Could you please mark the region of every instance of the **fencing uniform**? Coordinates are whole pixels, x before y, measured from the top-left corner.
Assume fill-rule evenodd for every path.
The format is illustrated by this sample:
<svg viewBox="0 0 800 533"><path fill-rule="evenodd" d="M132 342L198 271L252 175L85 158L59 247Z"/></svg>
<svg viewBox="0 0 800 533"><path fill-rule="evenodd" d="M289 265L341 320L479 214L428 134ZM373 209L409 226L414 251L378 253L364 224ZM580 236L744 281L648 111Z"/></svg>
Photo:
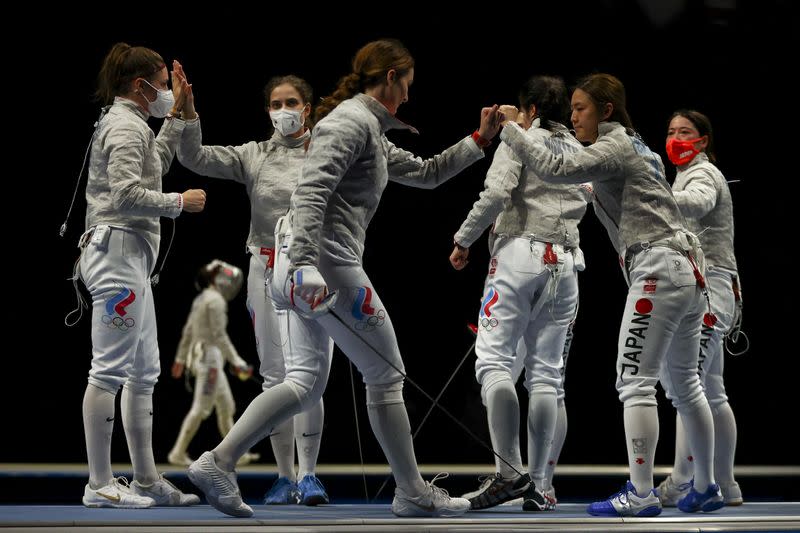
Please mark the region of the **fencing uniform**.
<svg viewBox="0 0 800 533"><path fill-rule="evenodd" d="M696 455L696 484L702 491L714 486L712 460L714 437L710 410L696 372L704 299L695 274L702 274L702 255L695 237L686 230L682 216L666 181L661 158L616 121L599 123L599 135L595 143L575 153L556 154L543 143L533 141L515 124L506 125L501 135L524 164L529 165L543 180L559 183L593 182L595 211L605 227L619 255L629 288L618 341L616 386L623 403L631 482L619 495L590 506L589 512L595 514L647 516L661 513L661 505L653 491L652 471L658 432L655 386L663 363L665 370L660 376L675 393L673 403L686 423Z"/></svg>
<svg viewBox="0 0 800 533"><path fill-rule="evenodd" d="M558 389L562 390L563 352L568 330L576 315L578 300L577 271L584 269L577 226L591 197L587 186L554 184L543 181L517 158L507 144L500 144L486 178L485 189L455 236L455 242L468 248L490 223L495 222L491 237L492 253L478 320L476 373L488 411L490 432L495 451L511 464L497 460L499 477L493 483L508 483L523 470L519 442L519 405L514 386L522 368L526 368L526 386L531 396L528 417L528 474L538 488L545 488L546 469L555 430L558 408ZM556 153L576 152L583 148L561 124L550 123L552 131L541 127L538 117L524 134L546 145ZM472 508L482 508L501 503L522 493L522 486L517 490L504 491L503 499L491 495L499 491L487 486L488 493L473 495ZM517 350L520 343L527 348L523 351Z"/></svg>
<svg viewBox="0 0 800 533"><path fill-rule="evenodd" d="M283 350L286 341L281 331L279 316L286 311L276 311L268 294L275 257L274 230L277 220L287 212L291 195L297 185L310 136L309 129L297 138L285 136L276 130L268 141L251 142L238 146L202 146L202 133L199 120L186 128L178 148L178 158L184 166L199 174L240 183L246 187L251 206L251 218L247 247L250 258L247 286L247 305L254 329L264 390L284 381L286 369ZM321 397L318 403L273 430L270 438L280 477L288 486L276 503L295 503L296 478L314 474L321 441L324 418L324 407ZM295 443L298 451L299 471L295 472Z"/></svg>
<svg viewBox="0 0 800 533"><path fill-rule="evenodd" d="M330 366L330 341L331 337L361 372L366 386L369 417L373 430L392 468L398 487L393 508L394 514L437 515L447 512L464 513L469 502L449 499L435 487L422 481L417 468L402 392L402 361L389 314L361 265L366 230L389 180L427 189L444 182L484 155L473 140L469 137L426 161L391 144L384 133L391 128L412 129L392 116L380 102L362 93L341 103L315 127L300 182L292 197L291 229L280 246L272 286L276 305L289 308L288 318L287 367L285 382L264 392L252 402L222 444L190 468L199 482L211 486L235 457L267 434L257 428L273 426L317 401L324 391ZM337 316L315 321L303 317L293 310L290 280L294 270L308 266L318 268L331 291L339 291L336 307ZM239 499L223 504L217 507L231 514L242 513ZM229 479L231 492L236 492L235 479ZM424 502L409 510L409 502ZM395 369L375 353L394 363Z"/></svg>
<svg viewBox="0 0 800 533"><path fill-rule="evenodd" d="M160 237L160 216L176 218L182 211L183 200L180 193L162 193L162 176L168 171L185 122L177 119L166 118L157 137L145 121L150 116L131 100L116 97L112 106L99 122L92 142L86 194L87 202L86 231L79 242L82 250L76 273L81 278L92 298L92 363L83 405L84 422L90 478L84 494L84 504L91 506L143 506L140 501L126 504L130 496L112 476L110 461L110 446L115 416L114 397L122 385L122 415L134 472L134 481L128 492L141 493L153 489L151 501L164 505L185 505L199 502L196 496L183 495L156 472L152 451L153 389L160 372L156 322L150 279L158 253Z"/></svg>
<svg viewBox="0 0 800 533"><path fill-rule="evenodd" d="M706 262L706 282L710 293L713 313L717 320L713 326L702 325L698 370L713 416L715 431L714 472L716 480L720 485L726 505L742 504L741 490L734 478L734 459L737 431L735 417L729 404L723 380L725 336L735 322L734 317L740 304L738 295L740 286L733 242L734 235L733 208L729 187L723 175L704 153L699 153L685 166L679 167L672 189L677 203L686 218L689 229L699 236ZM662 503L672 506L686 493L693 474L694 461L683 425L678 416L676 431L676 449L675 464L671 476L658 487ZM668 397L672 397L672 391L666 390Z"/></svg>
<svg viewBox="0 0 800 533"><path fill-rule="evenodd" d="M227 299L233 299L242 283L242 272L238 268L219 262L221 270L219 276L224 278L226 271L231 273L232 285L218 287L211 285L205 288L194 300L179 343L175 361L180 364L195 377L193 403L182 424L181 430L169 455L171 459L185 459L187 447L202 423L216 408L218 426L221 436L226 435L232 426L235 404L225 372L225 363L229 364L239 371L245 371L248 365L239 355L227 334ZM227 292L227 297L222 292Z"/></svg>

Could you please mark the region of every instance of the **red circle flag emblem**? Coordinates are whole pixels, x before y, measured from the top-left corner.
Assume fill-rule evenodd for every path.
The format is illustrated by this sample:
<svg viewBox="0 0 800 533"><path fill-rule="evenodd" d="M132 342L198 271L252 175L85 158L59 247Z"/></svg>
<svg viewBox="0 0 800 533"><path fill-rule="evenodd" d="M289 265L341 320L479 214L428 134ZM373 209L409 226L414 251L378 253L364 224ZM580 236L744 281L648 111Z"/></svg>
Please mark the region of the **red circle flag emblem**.
<svg viewBox="0 0 800 533"><path fill-rule="evenodd" d="M641 298L636 302L635 307L636 312L640 314L648 314L653 310L653 305L650 299L645 298Z"/></svg>

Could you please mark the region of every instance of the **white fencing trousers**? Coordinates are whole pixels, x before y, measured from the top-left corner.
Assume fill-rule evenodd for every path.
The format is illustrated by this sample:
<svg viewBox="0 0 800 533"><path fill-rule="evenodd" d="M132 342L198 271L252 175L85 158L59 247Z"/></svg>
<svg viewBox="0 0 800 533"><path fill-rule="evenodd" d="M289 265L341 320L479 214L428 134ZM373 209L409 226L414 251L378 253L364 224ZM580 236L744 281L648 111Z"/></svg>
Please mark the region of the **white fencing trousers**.
<svg viewBox="0 0 800 533"><path fill-rule="evenodd" d="M151 394L160 373L160 364L153 296L149 279L154 263L153 251L144 239L133 231L97 225L80 258L80 275L92 298L92 362L88 382L115 395L122 385L145 394Z"/></svg>
<svg viewBox="0 0 800 533"><path fill-rule="evenodd" d="M247 289L247 304L254 330L259 358L259 371L263 379L262 389L266 390L282 382L286 375L285 357L293 358L292 351L287 345L289 323L288 310L276 310L273 304L270 286L272 282L273 269L268 265L271 255L259 253L264 249L249 247L251 253ZM301 466L311 474L315 469L319 443L323 427L324 415L323 399L318 403L272 429L270 433L270 440L280 476L295 480L294 463L294 449L296 439ZM302 328L302 325L295 325L295 329ZM329 351L333 344L329 342Z"/></svg>
<svg viewBox="0 0 800 533"><path fill-rule="evenodd" d="M366 385L369 417L372 428L388 460L398 486L410 494L420 494L425 488L417 467L406 409L402 397L402 384L405 371L391 320L381 300L359 262L330 257L323 248L318 268L330 290L337 292L336 306L316 320L305 319L291 309L288 314L288 342L285 350L286 366L286 381L293 385L302 406L312 405L321 397L328 375L332 339L359 370ZM272 288L273 299L278 308L289 308L290 280L288 276L288 248L292 238L288 234L277 255Z"/></svg>
<svg viewBox="0 0 800 533"><path fill-rule="evenodd" d="M710 406L714 409L728 402L728 398L725 389L723 378L724 368L724 338L732 323L736 304L732 284L732 278L730 273L713 267L708 267L706 275L706 283L711 296L711 307L717 321L713 328L703 325L701 336L698 369Z"/></svg>
<svg viewBox="0 0 800 533"><path fill-rule="evenodd" d="M566 370L571 346L574 335L574 319L568 328L567 333L562 351L562 365L560 373L561 379L557 388L557 400L560 408L565 404L565 386ZM516 383L525 368L525 360L527 352L527 347L523 337L519 340L516 351L516 355L512 371L512 382ZM528 389L531 380L527 375L524 384Z"/></svg>
<svg viewBox="0 0 800 533"><path fill-rule="evenodd" d="M711 308L717 320L713 327L702 324L698 366L697 369L712 411L715 437L714 462L714 475L717 481L728 485L735 483L733 469L737 435L737 431L734 414L729 404L723 380L724 362L724 337L731 325L736 306L732 285L731 272L709 266L706 273L706 283L711 296ZM673 480L679 483L688 481L694 475L694 459L680 415L676 420L676 448L675 461L672 473ZM665 387L668 399L673 397L673 392Z"/></svg>
<svg viewBox="0 0 800 533"><path fill-rule="evenodd" d="M517 237L503 237L496 241L479 314L479 328L476 346L476 377L481 384L489 418L490 432L494 449L509 460L515 468L520 469L519 451L518 402L512 387L524 367L526 371L526 386L531 396L528 415L529 467L531 478L540 483L545 476L557 419L558 390L562 389L565 341L577 308L578 296L577 274L572 253L561 247ZM513 470L507 465L498 463L498 470L503 476L513 475ZM509 421L505 411L516 413Z"/></svg>
<svg viewBox="0 0 800 533"><path fill-rule="evenodd" d="M561 388L564 346L570 323L574 320L578 299L578 282L572 254L556 244L552 247L558 259L555 265L546 265L543 258L546 248L544 243L516 237L504 237L496 241L479 314L479 326L476 347L476 375L478 382L487 388L494 372L518 377L521 367L517 361L519 341L523 339L526 350L519 354L526 370L526 388L533 393L537 388L556 389Z"/></svg>
<svg viewBox="0 0 800 533"><path fill-rule="evenodd" d="M226 417L232 419L235 412L235 404L227 377L224 371L224 363L221 352L216 346L205 347L203 359L197 362L194 370L195 378L193 403L189 414L199 415L202 420L208 417L215 408L218 418ZM223 437L227 432L220 428ZM232 424L224 426L229 429Z"/></svg>
<svg viewBox="0 0 800 533"><path fill-rule="evenodd" d="M695 483L702 493L713 480L712 468L714 443L713 423L710 410L696 371L705 299L697 286L691 262L681 253L664 245L645 249L628 257L626 263L629 282L629 288L618 341L617 370L617 389L624 406L624 421L631 482L641 494L653 487L652 471L659 430L655 387L660 375L663 387L674 392L672 400L689 432L692 449L697 450L696 458Z"/></svg>
<svg viewBox="0 0 800 533"><path fill-rule="evenodd" d="M366 385L383 385L402 381L403 376L382 358L387 359L404 374L405 371L391 320L381 300L361 265L356 262L342 264L329 256L322 250L319 269L330 290L338 293L335 307L337 318L328 314L316 320L305 319L292 310L288 314L288 341L285 352L286 366L286 380L294 381L302 390L311 391L322 378L322 390L312 396L319 398L324 387L329 368L332 338L346 356L352 361L360 372ZM278 252L274 271L272 296L277 308L292 308L288 299L290 280L288 276L289 261L287 252L292 237L287 234L284 244ZM322 360L327 361L324 376L320 374Z"/></svg>
<svg viewBox="0 0 800 533"><path fill-rule="evenodd" d="M627 406L656 406L656 385L661 370L662 385L674 394L673 403L679 410L685 406L690 410L705 400L697 372L700 331L706 302L696 283L691 264L684 255L668 247L658 246L634 254L629 263L629 288L618 340L617 373L617 388L620 400Z"/></svg>
<svg viewBox="0 0 800 533"><path fill-rule="evenodd" d="M267 265L268 256L257 255L251 250L249 269L247 281L247 304L254 330L259 360L259 371L264 380L262 385L264 390L282 382L285 375L285 366L283 348L285 335L281 335L279 316L287 311L276 311L269 298L270 292L268 286L271 281L272 271Z"/></svg>

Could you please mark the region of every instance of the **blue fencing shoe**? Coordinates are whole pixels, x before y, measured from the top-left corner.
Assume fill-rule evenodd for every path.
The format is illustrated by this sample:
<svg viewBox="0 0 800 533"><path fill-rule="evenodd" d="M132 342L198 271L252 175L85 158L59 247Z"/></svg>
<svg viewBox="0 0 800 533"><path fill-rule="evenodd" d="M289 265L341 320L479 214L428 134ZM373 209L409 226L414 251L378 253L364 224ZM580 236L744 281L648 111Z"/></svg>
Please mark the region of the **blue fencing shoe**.
<svg viewBox="0 0 800 533"><path fill-rule="evenodd" d="M306 474L297 485L300 493L300 503L309 506L314 506L320 504L329 504L329 498L320 480L314 474Z"/></svg>
<svg viewBox="0 0 800 533"><path fill-rule="evenodd" d="M714 511L723 507L725 503L718 484L711 484L704 493L699 493L694 487L692 479L692 485L687 495L678 502L677 507L684 512L691 513L699 511L708 512Z"/></svg>
<svg viewBox="0 0 800 533"><path fill-rule="evenodd" d="M300 501L300 495L297 484L285 477L279 477L266 494L264 500L264 505L283 505L298 504Z"/></svg>
<svg viewBox="0 0 800 533"><path fill-rule="evenodd" d="M657 496L655 489L651 489L646 496L642 497L638 496L632 483L628 481L623 489L619 492L611 496L607 500L590 504L586 511L593 516L618 517L624 516L635 517L650 517L659 515L662 511L662 505Z"/></svg>

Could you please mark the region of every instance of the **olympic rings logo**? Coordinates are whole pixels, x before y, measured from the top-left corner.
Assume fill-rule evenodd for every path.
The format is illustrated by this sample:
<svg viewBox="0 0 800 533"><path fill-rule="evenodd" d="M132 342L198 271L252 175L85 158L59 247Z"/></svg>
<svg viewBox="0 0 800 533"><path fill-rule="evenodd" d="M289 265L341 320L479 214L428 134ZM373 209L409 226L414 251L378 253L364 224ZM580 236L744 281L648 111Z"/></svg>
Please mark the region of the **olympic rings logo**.
<svg viewBox="0 0 800 533"><path fill-rule="evenodd" d="M102 315L102 321L107 327L112 328L116 328L124 332L134 327L135 325L135 320L131 317L125 318L124 320L121 316L116 316Z"/></svg>
<svg viewBox="0 0 800 533"><path fill-rule="evenodd" d="M481 325L486 331L490 331L494 328L498 326L499 322L496 318L492 317L493 318L485 317L480 320Z"/></svg>
<svg viewBox="0 0 800 533"><path fill-rule="evenodd" d="M356 330L368 332L372 331L379 327L383 327L385 320L385 311L381 309L375 314L369 317L365 320L360 322L356 322L354 326Z"/></svg>

